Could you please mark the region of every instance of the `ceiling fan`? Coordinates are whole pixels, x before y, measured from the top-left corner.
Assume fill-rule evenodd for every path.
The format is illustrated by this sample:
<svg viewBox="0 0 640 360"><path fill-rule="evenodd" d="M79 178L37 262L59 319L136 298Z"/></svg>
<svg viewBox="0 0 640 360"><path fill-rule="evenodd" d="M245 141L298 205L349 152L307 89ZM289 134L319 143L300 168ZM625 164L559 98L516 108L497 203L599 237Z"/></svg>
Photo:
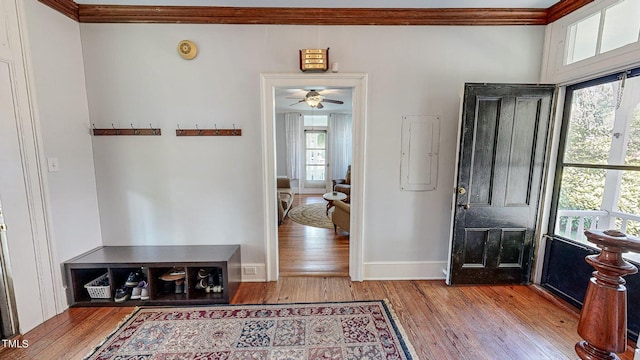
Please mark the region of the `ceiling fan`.
<svg viewBox="0 0 640 360"><path fill-rule="evenodd" d="M291 106L304 102L310 107L320 109L324 107L322 103L323 102L338 104L343 104L344 102L340 100L335 100L326 98L317 91L312 89L312 90L308 91L304 98L295 103L291 104ZM292 97L288 97L288 98L296 99Z"/></svg>

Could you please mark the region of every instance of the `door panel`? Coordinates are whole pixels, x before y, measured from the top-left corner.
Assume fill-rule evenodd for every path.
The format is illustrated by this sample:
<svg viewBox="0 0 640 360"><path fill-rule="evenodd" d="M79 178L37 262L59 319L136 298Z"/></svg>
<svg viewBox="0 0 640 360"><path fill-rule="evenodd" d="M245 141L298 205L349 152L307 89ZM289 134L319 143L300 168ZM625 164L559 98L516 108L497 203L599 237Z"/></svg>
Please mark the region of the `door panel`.
<svg viewBox="0 0 640 360"><path fill-rule="evenodd" d="M466 84L463 105L457 185L454 213L452 247L449 275L449 284L481 284L528 283L531 269L531 259L540 192L548 126L550 118L554 86L542 85L481 84Z"/></svg>
<svg viewBox="0 0 640 360"><path fill-rule="evenodd" d="M469 185L470 193L468 202L475 206L491 204L492 184L494 169L494 163L493 163L497 138L497 130L499 122L500 99L492 98L490 99L478 99L478 117L474 120L473 135L473 144L471 148L472 166L470 170L469 181Z"/></svg>

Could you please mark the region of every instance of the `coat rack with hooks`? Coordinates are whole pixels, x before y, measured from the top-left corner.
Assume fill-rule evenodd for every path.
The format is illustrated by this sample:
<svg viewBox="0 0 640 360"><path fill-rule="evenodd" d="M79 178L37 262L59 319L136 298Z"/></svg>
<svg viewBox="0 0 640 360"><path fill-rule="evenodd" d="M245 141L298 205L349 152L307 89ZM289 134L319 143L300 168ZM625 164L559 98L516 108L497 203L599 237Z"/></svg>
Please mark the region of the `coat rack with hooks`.
<svg viewBox="0 0 640 360"><path fill-rule="evenodd" d="M134 128L131 123L131 128L116 128L112 123L112 128L108 128L100 129L96 128L94 123L93 128L93 136L115 136L126 135L149 136L147 135L157 136L161 135L161 128L153 128L151 124L149 124L149 128Z"/></svg>
<svg viewBox="0 0 640 360"><path fill-rule="evenodd" d="M200 129L197 124L195 129L181 129L178 124L176 131L176 136L242 136L242 129L236 129L234 124L232 129L218 129L216 124L213 129Z"/></svg>

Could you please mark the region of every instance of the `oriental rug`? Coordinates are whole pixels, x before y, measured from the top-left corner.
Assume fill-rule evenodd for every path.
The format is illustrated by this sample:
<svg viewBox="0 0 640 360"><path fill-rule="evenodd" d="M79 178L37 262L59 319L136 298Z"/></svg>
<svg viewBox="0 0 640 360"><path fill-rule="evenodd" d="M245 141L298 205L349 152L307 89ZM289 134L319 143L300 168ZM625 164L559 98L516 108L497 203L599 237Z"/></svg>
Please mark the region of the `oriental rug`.
<svg viewBox="0 0 640 360"><path fill-rule="evenodd" d="M333 208L329 211L329 217L326 213L326 203L313 203L298 206L291 209L288 213L289 218L295 222L303 225L321 228L333 229L334 227L331 217Z"/></svg>
<svg viewBox="0 0 640 360"><path fill-rule="evenodd" d="M395 322L393 312L384 300L355 302L263 305L232 305L197 307L155 308L138 308L107 338L85 359L293 359L417 359L399 324Z"/></svg>

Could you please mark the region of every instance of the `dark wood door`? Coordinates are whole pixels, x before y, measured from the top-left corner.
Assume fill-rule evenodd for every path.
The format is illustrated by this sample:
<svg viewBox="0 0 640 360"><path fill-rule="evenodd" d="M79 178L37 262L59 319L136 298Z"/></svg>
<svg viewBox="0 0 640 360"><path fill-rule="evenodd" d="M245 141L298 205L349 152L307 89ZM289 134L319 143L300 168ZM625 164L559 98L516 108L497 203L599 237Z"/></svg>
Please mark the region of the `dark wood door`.
<svg viewBox="0 0 640 360"><path fill-rule="evenodd" d="M485 284L528 283L530 278L535 228L539 205L546 145L552 103L555 87L547 85L479 84L466 84L463 102L462 123L458 165L449 284Z"/></svg>

